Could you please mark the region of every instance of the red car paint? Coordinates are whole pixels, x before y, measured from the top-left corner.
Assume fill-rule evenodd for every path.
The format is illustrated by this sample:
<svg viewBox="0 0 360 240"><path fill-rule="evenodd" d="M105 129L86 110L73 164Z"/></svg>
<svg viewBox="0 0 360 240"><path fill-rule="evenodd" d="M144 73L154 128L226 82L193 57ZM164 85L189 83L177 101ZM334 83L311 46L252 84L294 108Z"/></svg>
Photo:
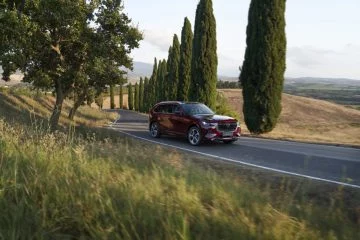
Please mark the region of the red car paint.
<svg viewBox="0 0 360 240"><path fill-rule="evenodd" d="M227 116L217 115L209 109L206 105L199 103L188 103L173 101L169 102L161 102L155 105L149 112L149 128L150 134L154 137L158 137L161 135L174 135L188 137L189 142L193 145L199 145L203 140L214 141L222 141L226 143L230 143L235 141L240 137L241 131L240 125L236 119ZM198 136L200 140L196 141Z"/></svg>

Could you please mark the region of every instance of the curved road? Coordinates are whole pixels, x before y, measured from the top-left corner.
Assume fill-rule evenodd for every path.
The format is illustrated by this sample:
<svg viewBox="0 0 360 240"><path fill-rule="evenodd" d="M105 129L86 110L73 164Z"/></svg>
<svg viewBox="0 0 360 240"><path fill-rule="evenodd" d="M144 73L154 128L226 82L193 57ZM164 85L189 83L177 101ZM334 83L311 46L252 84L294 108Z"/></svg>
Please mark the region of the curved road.
<svg viewBox="0 0 360 240"><path fill-rule="evenodd" d="M155 139L149 136L148 129L148 119L147 115L125 110L119 110L120 118L111 124L111 128L136 138L155 143L177 148L178 149L195 153L231 162L260 168L287 174L295 175L334 183L346 185L351 187L360 188L360 149L353 148L293 142L243 137L233 144L207 143L196 147L189 144L186 139L163 136L159 139Z"/></svg>

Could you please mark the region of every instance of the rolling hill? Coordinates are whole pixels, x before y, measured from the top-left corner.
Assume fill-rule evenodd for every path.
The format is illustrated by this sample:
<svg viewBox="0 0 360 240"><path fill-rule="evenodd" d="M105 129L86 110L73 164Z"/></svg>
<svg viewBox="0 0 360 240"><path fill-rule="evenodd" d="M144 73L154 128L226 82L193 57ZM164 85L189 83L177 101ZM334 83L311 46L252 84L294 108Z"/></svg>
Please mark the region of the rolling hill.
<svg viewBox="0 0 360 240"><path fill-rule="evenodd" d="M286 94L282 95L282 104L283 108L276 128L270 133L262 135L264 137L282 139L296 140L310 142L317 142L332 143L356 145L360 146L360 111L326 101ZM219 91L225 95L231 107L240 113L243 131L244 133L249 134L244 123L242 111L243 100L241 90L237 89L224 89Z"/></svg>

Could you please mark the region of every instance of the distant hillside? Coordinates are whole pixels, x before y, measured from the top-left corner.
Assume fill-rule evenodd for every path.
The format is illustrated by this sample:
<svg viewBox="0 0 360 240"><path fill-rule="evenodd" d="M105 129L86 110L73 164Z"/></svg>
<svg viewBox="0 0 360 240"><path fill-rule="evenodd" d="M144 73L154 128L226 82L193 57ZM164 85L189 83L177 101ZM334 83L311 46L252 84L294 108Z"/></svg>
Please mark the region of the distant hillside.
<svg viewBox="0 0 360 240"><path fill-rule="evenodd" d="M282 97L282 110L279 121L276 127L271 133L262 135L266 137L284 139L288 139L304 141L349 144L360 146L360 111L352 109L336 104L321 100L283 94ZM221 89L220 92L224 93L231 107L236 111L240 113L243 132L248 133L244 121L242 109L243 103L242 91L239 89Z"/></svg>
<svg viewBox="0 0 360 240"><path fill-rule="evenodd" d="M339 85L356 86L360 87L360 80L351 79L343 78L319 78L307 77L304 77L300 78L286 78L285 83L285 85L304 84L328 84Z"/></svg>
<svg viewBox="0 0 360 240"><path fill-rule="evenodd" d="M148 63L140 62L134 62L133 65L133 71L127 70L128 72L128 78L131 80L137 80L141 77L151 77L153 65Z"/></svg>
<svg viewBox="0 0 360 240"><path fill-rule="evenodd" d="M333 102L344 105L350 105L356 107L360 105L360 81L351 79L339 78L309 78L290 78L286 79L284 87L284 92L294 95L308 97L325 100Z"/></svg>
<svg viewBox="0 0 360 240"><path fill-rule="evenodd" d="M360 87L360 80L343 78L320 78L306 77L303 77L299 78L285 78L285 85L289 85L314 84L319 84L323 85L327 84L340 85L352 86L356 86ZM218 78L223 81L230 81L230 82L234 81L238 81L238 77L236 76L229 76L219 75Z"/></svg>

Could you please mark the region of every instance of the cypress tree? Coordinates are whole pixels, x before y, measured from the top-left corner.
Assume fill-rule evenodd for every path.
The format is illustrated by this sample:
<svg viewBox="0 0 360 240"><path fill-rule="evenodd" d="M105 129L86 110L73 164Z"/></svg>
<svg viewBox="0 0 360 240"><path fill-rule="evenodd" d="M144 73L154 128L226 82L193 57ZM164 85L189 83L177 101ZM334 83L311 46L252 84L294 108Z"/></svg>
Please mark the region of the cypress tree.
<svg viewBox="0 0 360 240"><path fill-rule="evenodd" d="M135 111L139 111L139 84L137 83L136 82L135 87L134 106Z"/></svg>
<svg viewBox="0 0 360 240"><path fill-rule="evenodd" d="M179 74L180 54L180 44L177 35L175 34L173 38L172 51L171 49L170 61L168 65L168 75L167 79L168 89L168 99L171 100L177 100L177 94L179 79Z"/></svg>
<svg viewBox="0 0 360 240"><path fill-rule="evenodd" d="M114 86L112 83L110 86L110 108L113 109L115 108L114 92Z"/></svg>
<svg viewBox="0 0 360 240"><path fill-rule="evenodd" d="M119 87L119 108L122 109L123 109L123 87L121 84Z"/></svg>
<svg viewBox="0 0 360 240"><path fill-rule="evenodd" d="M163 59L163 60L160 67L160 80L162 84L161 93L161 97L160 101L164 101L166 99L165 96L166 79L167 77L167 63L166 59Z"/></svg>
<svg viewBox="0 0 360 240"><path fill-rule="evenodd" d="M139 91L139 112L144 112L144 107L143 103L144 99L144 83L142 78L140 78Z"/></svg>
<svg viewBox="0 0 360 240"><path fill-rule="evenodd" d="M129 82L128 89L128 104L129 110L133 110L134 108L134 100L132 88L132 84L130 83Z"/></svg>
<svg viewBox="0 0 360 240"><path fill-rule="evenodd" d="M154 61L153 70L149 83L149 100L148 98L149 104L149 108L153 106L156 102L156 87L157 73L158 67L157 60L155 57Z"/></svg>
<svg viewBox="0 0 360 240"><path fill-rule="evenodd" d="M163 84L164 98L164 100L169 100L170 98L170 86L168 77L170 69L170 67L172 64L172 46L170 46L168 52L168 57L166 67L166 73L165 80Z"/></svg>
<svg viewBox="0 0 360 240"><path fill-rule="evenodd" d="M150 107L149 100L149 88L150 88L149 84L149 80L146 76L145 78L144 83L144 89L143 106L143 112L146 113L147 113Z"/></svg>
<svg viewBox="0 0 360 240"><path fill-rule="evenodd" d="M190 91L190 100L203 102L211 108L215 110L216 104L216 94L217 72L217 52L216 29L216 21L213 13L212 0L200 0L196 11L195 26L193 44L192 58L191 73L192 79Z"/></svg>
<svg viewBox="0 0 360 240"><path fill-rule="evenodd" d="M186 19L185 17L184 24L182 31L181 40L180 53L179 76L179 80L178 95L177 99L181 101L188 101L189 90L191 81L191 64L192 50L193 34L191 28L191 24L187 17Z"/></svg>
<svg viewBox="0 0 360 240"><path fill-rule="evenodd" d="M163 84L161 77L161 72L160 74L161 70L162 62L163 61L159 60L157 72L156 87L155 96L156 94L156 102L157 102L161 101L162 97L162 92L163 92L162 88Z"/></svg>
<svg viewBox="0 0 360 240"><path fill-rule="evenodd" d="M286 54L285 13L285 5L286 0L252 0L250 6L248 18L247 37L246 41L247 45L246 51L241 73L239 78L243 87L243 94L244 104L243 111L246 124L250 132L257 134L269 132L274 128L281 112L281 96L283 88Z"/></svg>

